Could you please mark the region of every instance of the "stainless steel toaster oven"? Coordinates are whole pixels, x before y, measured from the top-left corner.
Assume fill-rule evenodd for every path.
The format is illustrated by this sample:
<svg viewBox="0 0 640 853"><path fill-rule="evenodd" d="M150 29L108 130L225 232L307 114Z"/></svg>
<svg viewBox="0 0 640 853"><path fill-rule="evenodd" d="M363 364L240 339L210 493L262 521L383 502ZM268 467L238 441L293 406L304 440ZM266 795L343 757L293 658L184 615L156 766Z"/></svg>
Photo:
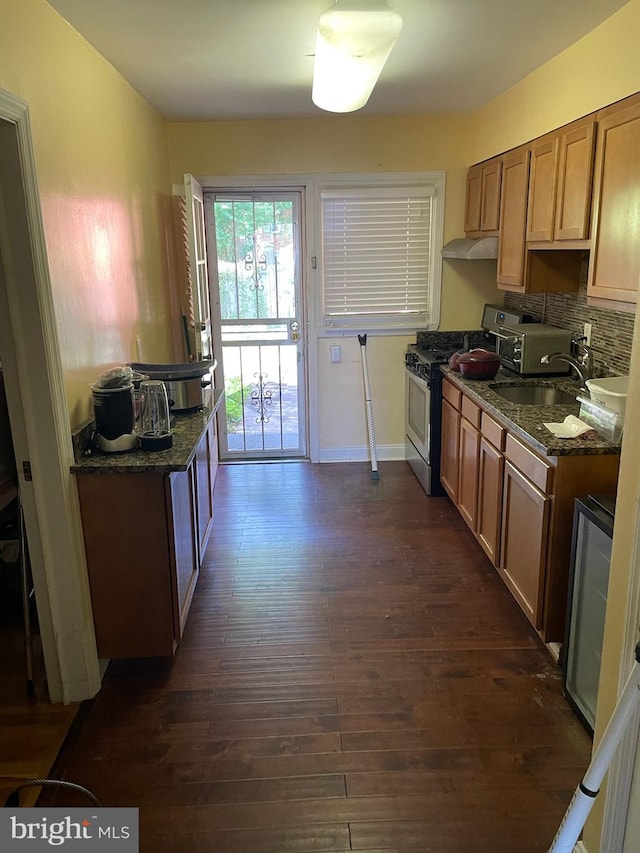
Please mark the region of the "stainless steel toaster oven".
<svg viewBox="0 0 640 853"><path fill-rule="evenodd" d="M504 366L523 376L550 375L566 375L569 371L569 366L563 362L555 362L551 364L541 364L541 357L554 352L570 353L572 336L570 331L538 323L522 323L499 327L496 331L496 349Z"/></svg>

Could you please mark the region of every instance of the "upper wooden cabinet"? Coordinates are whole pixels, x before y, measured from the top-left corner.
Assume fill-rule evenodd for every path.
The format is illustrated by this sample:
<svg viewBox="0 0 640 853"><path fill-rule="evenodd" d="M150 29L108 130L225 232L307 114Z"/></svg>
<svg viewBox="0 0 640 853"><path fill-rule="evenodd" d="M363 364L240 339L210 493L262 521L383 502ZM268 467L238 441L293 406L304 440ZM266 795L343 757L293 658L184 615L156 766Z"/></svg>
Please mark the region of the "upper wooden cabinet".
<svg viewBox="0 0 640 853"><path fill-rule="evenodd" d="M530 152L527 146L515 150L504 156L502 168L502 181L500 211L500 228L497 270L497 285L506 285L509 289L524 290L525 235Z"/></svg>
<svg viewBox="0 0 640 853"><path fill-rule="evenodd" d="M531 147L530 176L528 199L526 237L527 242L534 241L552 241L554 233L555 199L556 193L558 166L558 154L559 146L557 137L545 137L534 142Z"/></svg>
<svg viewBox="0 0 640 853"><path fill-rule="evenodd" d="M583 122L570 125L503 156L500 227L498 256L497 283L500 289L524 293L561 292L576 292L579 288L584 251L590 247L587 238L590 205L595 121Z"/></svg>
<svg viewBox="0 0 640 853"><path fill-rule="evenodd" d="M592 221L592 248L589 269L587 297L608 301L604 305L624 310L632 310L636 302L640 275L640 99L635 95L631 104L608 110L599 119L599 129L595 164Z"/></svg>
<svg viewBox="0 0 640 853"><path fill-rule="evenodd" d="M566 241L579 241L588 239L595 136L595 120L574 124L534 141L531 145L531 157L526 238L528 243L536 242L551 243Z"/></svg>
<svg viewBox="0 0 640 853"><path fill-rule="evenodd" d="M587 239L589 234L596 125L595 119L586 122L572 125L560 132L558 148L559 152L554 229L554 241Z"/></svg>
<svg viewBox="0 0 640 853"><path fill-rule="evenodd" d="M640 92L493 159L473 166L468 171L464 229L470 238L496 233L499 238L497 272L498 288L519 293L578 292L588 258L588 300L593 305L634 312L640 279ZM498 229L494 230L497 205L500 211Z"/></svg>
<svg viewBox="0 0 640 853"><path fill-rule="evenodd" d="M469 236L484 236L497 235L499 231L500 199L502 166L502 158L494 159L470 168L467 175L467 183L465 209L465 220L464 231Z"/></svg>

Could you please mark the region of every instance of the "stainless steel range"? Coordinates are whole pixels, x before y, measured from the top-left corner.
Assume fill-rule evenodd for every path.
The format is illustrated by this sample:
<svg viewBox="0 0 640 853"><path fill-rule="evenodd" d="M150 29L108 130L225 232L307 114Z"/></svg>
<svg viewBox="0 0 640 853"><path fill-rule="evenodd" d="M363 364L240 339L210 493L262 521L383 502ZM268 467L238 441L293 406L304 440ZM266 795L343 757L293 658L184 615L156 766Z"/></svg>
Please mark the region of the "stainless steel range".
<svg viewBox="0 0 640 853"><path fill-rule="evenodd" d="M492 348L487 335L483 330L438 332L419 332L415 343L408 346L405 356L406 375L405 430L406 458L428 495L444 495L440 480L442 384L441 365L446 364L451 354L459 350L482 346Z"/></svg>

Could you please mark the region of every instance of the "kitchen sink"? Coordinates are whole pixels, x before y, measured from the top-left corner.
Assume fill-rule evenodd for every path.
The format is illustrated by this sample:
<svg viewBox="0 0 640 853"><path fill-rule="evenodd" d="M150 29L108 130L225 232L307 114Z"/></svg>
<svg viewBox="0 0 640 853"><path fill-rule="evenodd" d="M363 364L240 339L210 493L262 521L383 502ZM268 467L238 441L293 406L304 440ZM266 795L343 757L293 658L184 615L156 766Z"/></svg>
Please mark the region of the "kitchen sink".
<svg viewBox="0 0 640 853"><path fill-rule="evenodd" d="M568 405L576 402L576 396L553 387L537 385L515 386L501 386L490 386L494 392L510 402L523 405L537 405L541 406L554 405Z"/></svg>

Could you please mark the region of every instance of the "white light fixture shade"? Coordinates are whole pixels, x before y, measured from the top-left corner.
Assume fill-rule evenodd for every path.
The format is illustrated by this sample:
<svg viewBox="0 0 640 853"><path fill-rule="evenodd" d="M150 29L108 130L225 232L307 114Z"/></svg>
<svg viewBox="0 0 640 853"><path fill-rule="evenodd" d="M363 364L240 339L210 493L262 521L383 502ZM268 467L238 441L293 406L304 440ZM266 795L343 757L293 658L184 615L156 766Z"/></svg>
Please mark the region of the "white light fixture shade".
<svg viewBox="0 0 640 853"><path fill-rule="evenodd" d="M319 20L316 42L312 96L314 104L324 110L335 112L350 112L361 108L366 104L376 82L402 28L402 18L383 4L370 0L364 3L352 2L342 3L338 1L335 8L322 14Z"/></svg>

